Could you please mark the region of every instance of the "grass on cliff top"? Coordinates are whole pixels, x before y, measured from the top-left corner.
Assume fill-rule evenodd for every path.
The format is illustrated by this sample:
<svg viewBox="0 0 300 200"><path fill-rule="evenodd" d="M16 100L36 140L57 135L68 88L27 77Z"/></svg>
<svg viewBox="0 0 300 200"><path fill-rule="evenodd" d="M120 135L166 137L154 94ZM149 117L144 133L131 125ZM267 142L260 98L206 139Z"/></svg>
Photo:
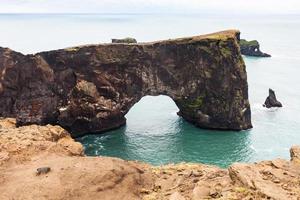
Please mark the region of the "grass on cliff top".
<svg viewBox="0 0 300 200"><path fill-rule="evenodd" d="M231 38L235 38L236 34L240 32L237 30L226 30L228 31L224 31L213 33L201 35L189 37L177 38L173 39L156 41L144 43L138 43L144 45L155 44L159 44L157 43L164 44L176 43L178 44L187 43L191 43L196 42L201 40L210 42L210 41L214 40L218 40L225 41Z"/></svg>
<svg viewBox="0 0 300 200"><path fill-rule="evenodd" d="M220 34L213 34L215 35L210 35L205 38L210 39L221 40L225 40L229 38L228 35Z"/></svg>
<svg viewBox="0 0 300 200"><path fill-rule="evenodd" d="M258 46L259 44L257 40L248 41L244 39L241 39L240 41L240 45L243 46Z"/></svg>
<svg viewBox="0 0 300 200"><path fill-rule="evenodd" d="M79 50L79 47L71 47L69 48L65 48L65 51L71 52L75 52Z"/></svg>

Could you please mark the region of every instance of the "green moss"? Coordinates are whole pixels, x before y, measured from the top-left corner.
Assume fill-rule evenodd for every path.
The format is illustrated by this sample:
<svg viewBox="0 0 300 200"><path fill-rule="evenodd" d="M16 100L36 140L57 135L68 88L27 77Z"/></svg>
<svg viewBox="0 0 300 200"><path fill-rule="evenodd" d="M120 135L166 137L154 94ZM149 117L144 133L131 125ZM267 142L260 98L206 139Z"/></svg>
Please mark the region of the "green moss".
<svg viewBox="0 0 300 200"><path fill-rule="evenodd" d="M188 105L189 107L195 109L200 108L203 104L203 98L204 97L200 96L196 98L192 103Z"/></svg>
<svg viewBox="0 0 300 200"><path fill-rule="evenodd" d="M76 47L74 48L73 46L72 48L68 48L64 50L70 52L78 51L78 48Z"/></svg>
<svg viewBox="0 0 300 200"><path fill-rule="evenodd" d="M185 110L189 111L190 112L195 111L199 109L203 106L204 102L204 96L198 96L197 98L193 99L183 99L179 100L179 103L181 107Z"/></svg>
<svg viewBox="0 0 300 200"><path fill-rule="evenodd" d="M229 49L230 45L229 47L228 42L220 41L219 44L219 48L221 52L221 54L225 57L230 57L232 54L232 52L230 48Z"/></svg>
<svg viewBox="0 0 300 200"><path fill-rule="evenodd" d="M221 49L220 49L223 56L228 57L230 57L232 53L231 54L231 50L229 50L229 49L225 47L221 47Z"/></svg>
<svg viewBox="0 0 300 200"><path fill-rule="evenodd" d="M223 34L214 34L212 35L207 36L208 39L225 40L229 39L227 38L229 37Z"/></svg>
<svg viewBox="0 0 300 200"><path fill-rule="evenodd" d="M241 39L240 42L240 46L258 46L259 44L257 40L248 41L244 39Z"/></svg>

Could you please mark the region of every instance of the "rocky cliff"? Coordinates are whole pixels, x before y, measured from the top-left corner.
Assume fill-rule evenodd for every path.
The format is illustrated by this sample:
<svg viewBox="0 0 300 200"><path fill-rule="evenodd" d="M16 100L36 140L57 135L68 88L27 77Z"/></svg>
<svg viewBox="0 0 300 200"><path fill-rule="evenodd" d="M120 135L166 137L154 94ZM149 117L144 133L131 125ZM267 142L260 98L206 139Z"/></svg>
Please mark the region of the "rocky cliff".
<svg viewBox="0 0 300 200"><path fill-rule="evenodd" d="M41 126L33 125L16 128L14 119L0 120L0 200L30 200L34 199L43 200L60 200L64 199L83 200L97 199L106 200L178 200L229 199L233 200L254 199L298 200L300 196L300 147L291 147L291 161L279 159L251 164L244 164L238 163L234 164L227 169L221 169L215 166L188 163L174 164L156 167L142 163L106 157L84 157L82 146L71 138L69 133L59 126ZM51 170L41 174L36 171L40 168L48 168Z"/></svg>
<svg viewBox="0 0 300 200"><path fill-rule="evenodd" d="M124 116L134 104L146 95L167 95L172 98L180 110L179 114L185 119L200 127L206 128L230 130L241 130L251 128L251 116L248 95L247 75L238 44L239 36L239 31L226 31L207 35L148 43L130 44L105 44L84 46L39 53L34 55L24 55L6 48L0 48L0 116L17 118L17 125L40 124L58 124L71 131L74 136L95 132L105 131L123 125L126 120Z"/></svg>

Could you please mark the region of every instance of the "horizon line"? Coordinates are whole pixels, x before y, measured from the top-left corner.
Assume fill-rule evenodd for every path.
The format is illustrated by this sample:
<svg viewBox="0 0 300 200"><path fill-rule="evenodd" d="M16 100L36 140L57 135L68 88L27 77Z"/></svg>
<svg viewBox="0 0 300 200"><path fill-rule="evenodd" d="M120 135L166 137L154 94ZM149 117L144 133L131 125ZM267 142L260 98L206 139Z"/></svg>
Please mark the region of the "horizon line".
<svg viewBox="0 0 300 200"><path fill-rule="evenodd" d="M264 16L269 15L279 15L277 16L284 15L299 15L300 17L300 13L250 13L224 12L210 12L212 11L204 12L202 10L201 14L200 12L192 12L188 13L184 12L0 12L0 15L143 15L162 14L166 15L171 14L190 15L212 14L225 15L237 15L235 14L244 15L260 15Z"/></svg>

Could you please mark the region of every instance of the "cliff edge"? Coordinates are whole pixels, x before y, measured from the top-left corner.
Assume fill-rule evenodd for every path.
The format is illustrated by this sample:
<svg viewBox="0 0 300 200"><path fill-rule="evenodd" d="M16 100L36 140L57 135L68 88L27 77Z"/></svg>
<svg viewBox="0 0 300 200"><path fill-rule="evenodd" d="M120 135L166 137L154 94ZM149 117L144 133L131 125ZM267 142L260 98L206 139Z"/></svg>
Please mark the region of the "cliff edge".
<svg viewBox="0 0 300 200"><path fill-rule="evenodd" d="M238 163L234 164L227 169L221 169L215 166L188 163L174 164L156 167L143 163L106 157L84 157L82 145L74 141L68 132L61 127L52 125L42 126L33 125L16 128L14 119L1 119L0 124L0 200L30 200L34 199L45 200L60 200L64 199L85 200L93 199L110 200L191 200L214 199L231 199L235 200L248 199L259 199L298 200L300 196L300 147L291 147L291 161L279 159L251 164L244 164ZM49 168L50 170L40 173L36 173L39 168Z"/></svg>

